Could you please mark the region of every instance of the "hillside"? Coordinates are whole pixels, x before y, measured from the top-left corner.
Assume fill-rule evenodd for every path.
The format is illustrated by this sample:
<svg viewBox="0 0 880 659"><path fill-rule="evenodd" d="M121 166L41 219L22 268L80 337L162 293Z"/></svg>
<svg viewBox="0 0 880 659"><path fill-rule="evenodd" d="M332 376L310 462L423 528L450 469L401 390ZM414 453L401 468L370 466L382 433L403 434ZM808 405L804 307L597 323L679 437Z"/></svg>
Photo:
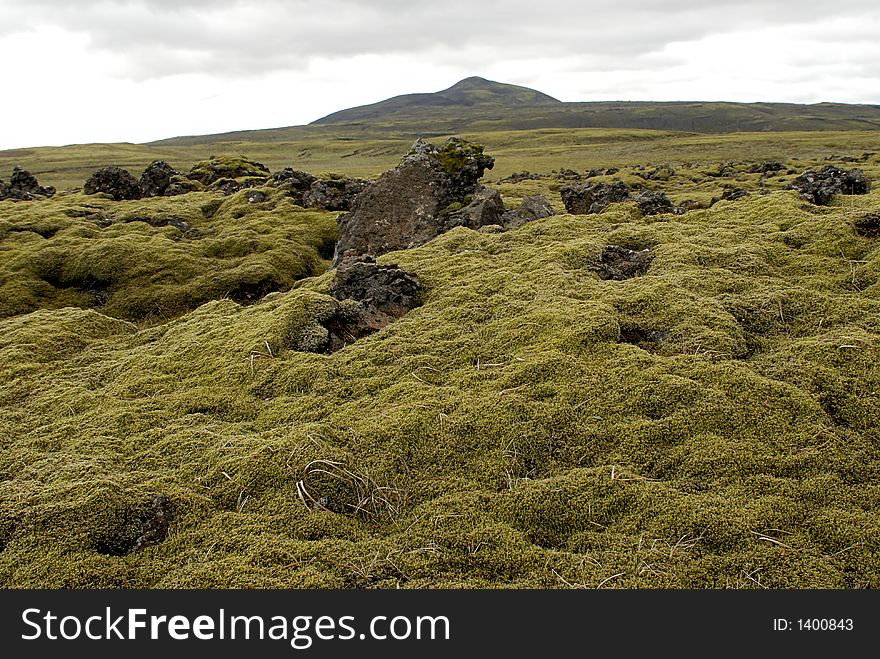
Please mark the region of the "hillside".
<svg viewBox="0 0 880 659"><path fill-rule="evenodd" d="M424 244L380 256L420 280L418 306L370 335L352 336L336 351L309 350L345 319L328 259L337 233L337 212L304 207L276 179L234 181L177 196L124 200L72 191L33 201L0 201L0 585L5 587L384 588L880 588L880 158L880 132L699 136L640 131L490 132L496 165L482 181L498 189L507 208L540 193L558 213L514 227L453 228ZM320 139L312 143L312 158L347 175L390 168L409 155L404 140L371 143ZM564 185L613 184L667 195L681 212L646 215L631 198L589 215L565 212ZM785 187L806 169L830 165L861 168L875 186L868 194L839 194L820 207ZM113 148L95 146L35 153L60 171L112 157ZM614 279L598 275L608 251L650 255L640 272ZM170 153L179 169L200 147L119 147L131 163ZM281 164L309 168L290 143L251 143Z"/></svg>
<svg viewBox="0 0 880 659"><path fill-rule="evenodd" d="M461 133L562 128L567 129L599 128L673 131L706 134L740 132L877 130L880 126L880 106L831 103L812 104L707 102L563 102L532 89L471 77L439 92L402 95L372 104L338 111L315 121L307 127L291 127L198 136L178 137L153 142L152 146L208 145L232 141L279 142L300 139L307 135L334 136L343 139L367 140L400 137L438 136Z"/></svg>
<svg viewBox="0 0 880 659"><path fill-rule="evenodd" d="M395 97L373 104L336 112L313 122L313 125L393 121L397 119L417 117L420 112L437 110L454 114L469 110L483 112L491 110L506 112L526 108L562 106L560 101L547 95L525 87L499 83L476 77L470 77L459 82L447 89L434 93L409 94Z"/></svg>

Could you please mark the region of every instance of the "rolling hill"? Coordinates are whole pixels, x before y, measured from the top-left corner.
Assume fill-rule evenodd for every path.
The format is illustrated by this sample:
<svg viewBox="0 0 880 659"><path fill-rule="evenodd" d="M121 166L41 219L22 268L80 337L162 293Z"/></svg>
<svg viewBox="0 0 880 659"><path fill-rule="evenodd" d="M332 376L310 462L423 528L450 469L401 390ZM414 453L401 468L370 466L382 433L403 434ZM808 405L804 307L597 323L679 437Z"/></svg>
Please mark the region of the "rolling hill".
<svg viewBox="0 0 880 659"><path fill-rule="evenodd" d="M471 132L547 129L604 128L676 131L701 134L743 132L880 130L880 106L836 103L800 104L681 101L671 102L606 101L598 102L564 102L530 88L496 82L477 77L469 77L442 91L401 95L372 104L341 110L316 120L309 125L198 136L177 137L153 142L150 146L181 146L204 145L234 141L263 142L283 142L311 135L330 135L352 139L379 139L389 137L426 137Z"/></svg>

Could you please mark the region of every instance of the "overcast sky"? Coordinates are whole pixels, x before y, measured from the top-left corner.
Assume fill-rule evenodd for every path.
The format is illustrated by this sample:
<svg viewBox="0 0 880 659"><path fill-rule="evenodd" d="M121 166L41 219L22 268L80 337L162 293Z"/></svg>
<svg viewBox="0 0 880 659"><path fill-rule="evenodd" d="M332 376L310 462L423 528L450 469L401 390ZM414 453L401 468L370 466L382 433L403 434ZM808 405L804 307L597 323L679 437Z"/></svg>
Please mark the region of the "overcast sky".
<svg viewBox="0 0 880 659"><path fill-rule="evenodd" d="M611 100L705 100L880 103L880 4L875 0L711 0L629 0L622 2L583 0L370 0L0 0L0 57L3 93L0 102L0 148L91 142L141 142L173 136L304 124L334 111L404 93L437 91L471 75L529 86L566 101Z"/></svg>

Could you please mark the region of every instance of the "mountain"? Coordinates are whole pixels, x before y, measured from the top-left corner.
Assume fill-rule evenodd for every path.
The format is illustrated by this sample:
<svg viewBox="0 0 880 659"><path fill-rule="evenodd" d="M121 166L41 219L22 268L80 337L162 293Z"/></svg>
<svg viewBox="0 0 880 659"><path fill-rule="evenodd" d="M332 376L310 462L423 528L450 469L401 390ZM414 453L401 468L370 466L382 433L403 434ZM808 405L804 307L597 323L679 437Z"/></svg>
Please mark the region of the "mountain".
<svg viewBox="0 0 880 659"><path fill-rule="evenodd" d="M179 137L153 142L151 146L184 146L237 141L260 142L283 142L310 136L332 136L338 139L383 139L389 137L431 137L465 132L571 128L643 129L697 133L802 131L880 130L880 105L858 105L838 103L799 104L682 101L668 102L626 101L564 102L530 88L487 80L479 77L469 77L442 91L401 95L371 104L337 111L305 126L241 131L212 135Z"/></svg>
<svg viewBox="0 0 880 659"><path fill-rule="evenodd" d="M404 118L439 109L445 111L477 110L484 111L489 109L507 111L524 107L532 108L536 107L561 106L562 102L550 96L529 88L491 81L478 77L469 77L444 90L434 93L420 93L401 95L376 103L339 111L312 122L315 125L392 120L397 117Z"/></svg>
<svg viewBox="0 0 880 659"><path fill-rule="evenodd" d="M398 96L376 103L335 112L315 121L312 125L357 126L375 128L393 128L442 133L468 130L560 128L629 128L694 132L702 133L804 130L880 130L880 106L833 103L814 104L707 102L636 102L632 101L564 102L532 89L470 76L442 92Z"/></svg>

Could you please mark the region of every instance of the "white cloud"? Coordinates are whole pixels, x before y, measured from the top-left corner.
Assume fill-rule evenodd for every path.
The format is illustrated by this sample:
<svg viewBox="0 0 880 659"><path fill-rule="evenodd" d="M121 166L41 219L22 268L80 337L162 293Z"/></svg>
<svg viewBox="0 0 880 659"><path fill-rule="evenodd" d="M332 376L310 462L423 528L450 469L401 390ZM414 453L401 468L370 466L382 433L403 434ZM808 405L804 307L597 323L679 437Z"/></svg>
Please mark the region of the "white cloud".
<svg viewBox="0 0 880 659"><path fill-rule="evenodd" d="M607 2L560 0L551 4L520 0L375 1L331 0L83 0L75 3L55 0L0 0L0 53L7 92L0 129L0 148L88 141L143 141L181 134L193 134L304 123L336 110L414 91L437 91L470 74L531 86L563 100L695 100L835 101L880 103L880 45L880 9L873 0L832 4L822 0L785 1L723 0L712 2L633 0L610 9Z"/></svg>

